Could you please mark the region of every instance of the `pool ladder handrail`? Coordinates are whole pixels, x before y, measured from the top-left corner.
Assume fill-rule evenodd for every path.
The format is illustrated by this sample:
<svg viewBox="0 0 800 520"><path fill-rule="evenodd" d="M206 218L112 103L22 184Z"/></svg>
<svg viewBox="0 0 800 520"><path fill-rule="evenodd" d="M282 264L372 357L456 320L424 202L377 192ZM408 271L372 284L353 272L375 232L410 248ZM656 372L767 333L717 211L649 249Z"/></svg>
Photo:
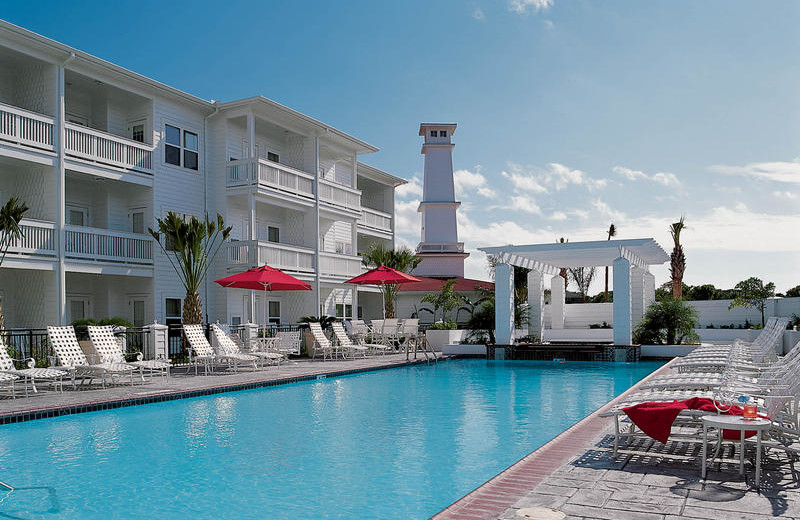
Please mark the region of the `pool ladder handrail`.
<svg viewBox="0 0 800 520"><path fill-rule="evenodd" d="M14 487L2 481L0 481L0 487L2 487L7 489L10 491L14 491Z"/></svg>
<svg viewBox="0 0 800 520"><path fill-rule="evenodd" d="M429 351L432 356L434 362L438 362L438 358L435 352L429 345L427 341L426 337L424 333L418 333L415 339L413 353L414 351L414 359L416 359L417 352L420 351L425 355L426 359L426 363L430 363ZM406 359L409 360L409 349L408 347L410 342L406 340ZM418 348L422 343L422 349Z"/></svg>

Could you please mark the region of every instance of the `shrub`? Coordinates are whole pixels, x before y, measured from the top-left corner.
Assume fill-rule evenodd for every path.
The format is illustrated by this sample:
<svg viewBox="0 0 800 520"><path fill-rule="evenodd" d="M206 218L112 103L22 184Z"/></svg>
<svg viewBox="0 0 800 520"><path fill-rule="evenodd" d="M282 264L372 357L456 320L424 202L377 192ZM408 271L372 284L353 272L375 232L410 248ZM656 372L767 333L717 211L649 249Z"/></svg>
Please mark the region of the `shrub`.
<svg viewBox="0 0 800 520"><path fill-rule="evenodd" d="M430 330L456 330L457 326L456 322L451 320L443 322L442 321L434 323L427 328Z"/></svg>
<svg viewBox="0 0 800 520"><path fill-rule="evenodd" d="M679 299L666 298L653 304L648 308L642 321L636 325L633 336L634 343L641 344L671 344L694 343L699 341L699 337L693 330L697 323L698 313L696 309Z"/></svg>

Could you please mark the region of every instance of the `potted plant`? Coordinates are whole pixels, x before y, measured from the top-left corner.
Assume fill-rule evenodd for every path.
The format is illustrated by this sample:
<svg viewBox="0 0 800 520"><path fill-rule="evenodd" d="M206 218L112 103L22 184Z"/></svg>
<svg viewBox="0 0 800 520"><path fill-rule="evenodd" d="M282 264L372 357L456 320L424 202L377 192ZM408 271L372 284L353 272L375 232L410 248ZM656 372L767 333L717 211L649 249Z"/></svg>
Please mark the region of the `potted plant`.
<svg viewBox="0 0 800 520"><path fill-rule="evenodd" d="M303 332L303 350L308 357L313 358L315 353L314 348L315 342L313 334L310 332L309 323L320 323L322 330L326 333L331 330L331 324L337 320L337 318L331 316L323 315L321 316L307 316L301 317L298 321L300 328Z"/></svg>

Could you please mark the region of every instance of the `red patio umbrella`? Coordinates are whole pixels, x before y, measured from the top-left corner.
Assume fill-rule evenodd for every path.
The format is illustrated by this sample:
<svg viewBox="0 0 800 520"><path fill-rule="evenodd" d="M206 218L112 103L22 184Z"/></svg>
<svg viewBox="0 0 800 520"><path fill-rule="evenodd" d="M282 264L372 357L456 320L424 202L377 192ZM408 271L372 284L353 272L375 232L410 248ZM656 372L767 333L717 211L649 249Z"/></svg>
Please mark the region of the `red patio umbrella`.
<svg viewBox="0 0 800 520"><path fill-rule="evenodd" d="M266 291L312 290L311 285L288 274L280 270L266 265L256 268L252 268L240 273L235 274L215 281L224 287L258 290L264 290L265 294L265 303L264 307L265 321L265 329L267 320Z"/></svg>
<svg viewBox="0 0 800 520"><path fill-rule="evenodd" d="M383 265L366 272L347 281L345 283L364 285L379 285L381 290L382 300L384 299L384 286L405 283L421 282L421 280L413 276ZM382 302L383 315L385 320L385 307Z"/></svg>

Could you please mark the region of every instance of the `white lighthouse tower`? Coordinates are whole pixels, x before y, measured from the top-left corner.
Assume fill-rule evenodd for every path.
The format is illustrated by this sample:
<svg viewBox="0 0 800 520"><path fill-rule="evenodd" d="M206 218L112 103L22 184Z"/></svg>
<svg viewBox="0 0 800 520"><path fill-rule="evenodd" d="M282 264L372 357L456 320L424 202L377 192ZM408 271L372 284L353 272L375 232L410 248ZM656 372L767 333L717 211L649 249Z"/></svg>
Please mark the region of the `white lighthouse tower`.
<svg viewBox="0 0 800 520"><path fill-rule="evenodd" d="M424 156L424 174L423 197L418 209L422 216L421 241L417 248L417 254L423 259L412 274L420 276L442 278L464 278L464 259L470 255L464 252L464 243L458 241L457 222L456 212L461 203L455 200L452 157L453 144L451 138L456 129L457 124L435 123L421 123L418 135L425 137L421 152Z"/></svg>

